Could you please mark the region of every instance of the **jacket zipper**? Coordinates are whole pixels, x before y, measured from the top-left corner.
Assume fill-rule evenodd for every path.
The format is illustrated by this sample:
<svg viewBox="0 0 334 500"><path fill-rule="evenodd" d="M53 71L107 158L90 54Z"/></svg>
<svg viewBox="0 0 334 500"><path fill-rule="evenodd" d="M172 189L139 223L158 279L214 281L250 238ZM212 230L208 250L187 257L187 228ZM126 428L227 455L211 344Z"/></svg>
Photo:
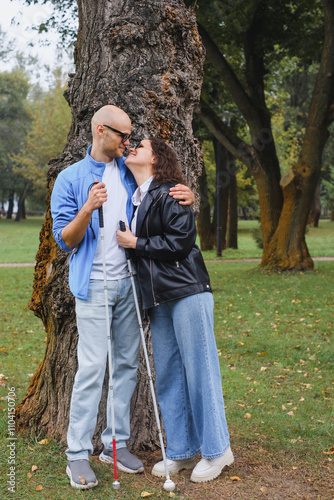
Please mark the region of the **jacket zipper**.
<svg viewBox="0 0 334 500"><path fill-rule="evenodd" d="M159 304L156 300L153 281L152 263L152 259L150 257L150 275L152 294L153 298L154 306L158 306ZM149 214L148 214L146 219L146 223L147 237L149 237L148 222Z"/></svg>
<svg viewBox="0 0 334 500"><path fill-rule="evenodd" d="M96 239L96 236L94 230L92 226L92 220L90 220L89 227L91 228L93 235L93 239Z"/></svg>

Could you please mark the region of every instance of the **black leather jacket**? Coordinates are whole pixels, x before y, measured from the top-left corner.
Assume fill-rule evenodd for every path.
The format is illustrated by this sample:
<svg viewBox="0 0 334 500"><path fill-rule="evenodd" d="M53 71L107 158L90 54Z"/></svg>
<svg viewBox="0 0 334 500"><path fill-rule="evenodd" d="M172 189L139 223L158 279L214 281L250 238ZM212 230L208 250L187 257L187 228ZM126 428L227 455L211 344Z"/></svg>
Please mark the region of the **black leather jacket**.
<svg viewBox="0 0 334 500"><path fill-rule="evenodd" d="M200 251L195 243L196 235L195 217L192 209L188 206L183 206L169 195L170 187L175 186L173 182L161 183L153 180L145 197L138 209L136 229L137 241L136 248L133 252L142 294L143 308L146 309L164 302L206 291L211 292L210 280Z"/></svg>

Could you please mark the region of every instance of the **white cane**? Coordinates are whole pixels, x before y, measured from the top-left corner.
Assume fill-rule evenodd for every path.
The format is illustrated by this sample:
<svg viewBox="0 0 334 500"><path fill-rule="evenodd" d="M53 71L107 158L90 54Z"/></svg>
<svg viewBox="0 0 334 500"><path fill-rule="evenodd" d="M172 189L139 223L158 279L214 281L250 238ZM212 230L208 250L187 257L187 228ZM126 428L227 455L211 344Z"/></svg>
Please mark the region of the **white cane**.
<svg viewBox="0 0 334 500"><path fill-rule="evenodd" d="M163 459L166 477L166 480L164 484L163 488L168 491L174 491L175 487L175 483L170 479L167 463L161 428L159 415L151 371L149 361L145 340L140 309L133 274L131 260L128 249L125 249L126 256L128 268L130 275L136 309L139 326L146 365L154 409L155 414L156 422L158 429L159 436ZM120 230L124 232L126 230L124 221L120 221Z"/></svg>
<svg viewBox="0 0 334 500"><path fill-rule="evenodd" d="M111 410L112 430L113 455L114 469L114 478L113 487L115 490L120 488L120 484L117 478L117 467L116 448L115 425L114 397L113 392L112 358L111 337L111 331L109 318L108 297L107 283L106 262L105 252L104 229L103 209L102 206L98 209L99 217L100 236L101 242L102 259L103 269L104 287L105 305L106 327L107 338L108 344L108 357L109 375L110 397Z"/></svg>

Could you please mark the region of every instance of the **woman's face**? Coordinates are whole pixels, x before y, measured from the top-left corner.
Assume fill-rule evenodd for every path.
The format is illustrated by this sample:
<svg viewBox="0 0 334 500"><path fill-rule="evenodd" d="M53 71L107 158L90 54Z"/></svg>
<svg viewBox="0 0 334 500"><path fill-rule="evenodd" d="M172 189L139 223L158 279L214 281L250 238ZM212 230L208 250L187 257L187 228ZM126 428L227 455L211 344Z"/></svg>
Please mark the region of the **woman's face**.
<svg viewBox="0 0 334 500"><path fill-rule="evenodd" d="M154 158L150 140L145 139L140 142L135 148L129 148L129 154L124 163L131 169L131 167L141 168L148 167L153 169L153 162Z"/></svg>

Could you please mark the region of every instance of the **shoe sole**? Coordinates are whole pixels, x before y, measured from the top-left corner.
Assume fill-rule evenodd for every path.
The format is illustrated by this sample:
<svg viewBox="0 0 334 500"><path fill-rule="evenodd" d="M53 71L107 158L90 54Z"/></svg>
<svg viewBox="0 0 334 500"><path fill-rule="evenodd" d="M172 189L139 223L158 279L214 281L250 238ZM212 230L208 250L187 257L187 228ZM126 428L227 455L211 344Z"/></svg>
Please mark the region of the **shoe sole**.
<svg viewBox="0 0 334 500"><path fill-rule="evenodd" d="M135 470L131 469L126 467L118 461L116 463L117 465L117 469L124 472L131 474L134 474L144 472L144 467L140 467L139 469ZM99 456L100 461L108 464L113 465L114 462L112 458L107 455L105 455L104 456L103 451Z"/></svg>
<svg viewBox="0 0 334 500"><path fill-rule="evenodd" d="M85 485L76 483L72 478L72 476L71 471L69 466L66 467L66 472L70 480L71 486L74 488L82 490L90 489L98 485L98 481L96 481L96 483L91 482Z"/></svg>
<svg viewBox="0 0 334 500"><path fill-rule="evenodd" d="M173 475L177 473L182 470L187 469L187 470L195 468L196 462L194 459L193 461L178 467L178 468L170 470L168 470L169 474L169 475ZM166 477L166 475L165 470L161 471L158 471L153 468L151 474L156 477Z"/></svg>
<svg viewBox="0 0 334 500"><path fill-rule="evenodd" d="M231 465L234 461L234 457L232 452L231 450L221 467L216 472L211 474L207 476L195 476L191 475L190 480L197 483L206 482L213 480L219 476L224 468L225 467Z"/></svg>

